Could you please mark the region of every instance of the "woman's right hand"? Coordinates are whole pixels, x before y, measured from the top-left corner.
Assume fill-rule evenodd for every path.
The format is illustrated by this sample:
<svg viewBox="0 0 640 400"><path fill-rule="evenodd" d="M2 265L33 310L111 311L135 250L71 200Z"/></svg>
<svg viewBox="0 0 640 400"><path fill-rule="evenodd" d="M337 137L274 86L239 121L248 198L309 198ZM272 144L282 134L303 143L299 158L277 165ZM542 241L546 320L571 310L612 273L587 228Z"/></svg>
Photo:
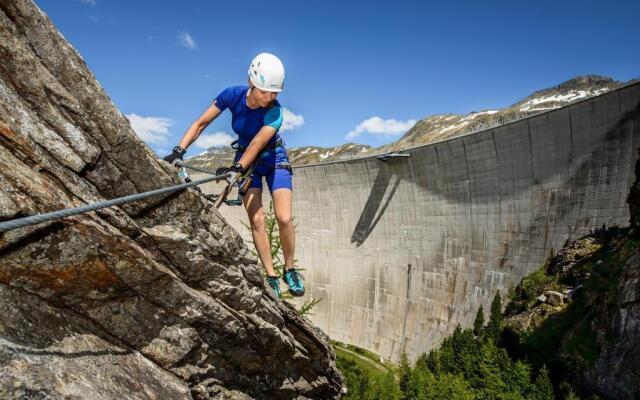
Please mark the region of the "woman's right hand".
<svg viewBox="0 0 640 400"><path fill-rule="evenodd" d="M183 155L185 154L186 150L179 146L175 146L172 151L172 153L164 157L163 159L171 164L175 166L177 166L176 164L183 161Z"/></svg>

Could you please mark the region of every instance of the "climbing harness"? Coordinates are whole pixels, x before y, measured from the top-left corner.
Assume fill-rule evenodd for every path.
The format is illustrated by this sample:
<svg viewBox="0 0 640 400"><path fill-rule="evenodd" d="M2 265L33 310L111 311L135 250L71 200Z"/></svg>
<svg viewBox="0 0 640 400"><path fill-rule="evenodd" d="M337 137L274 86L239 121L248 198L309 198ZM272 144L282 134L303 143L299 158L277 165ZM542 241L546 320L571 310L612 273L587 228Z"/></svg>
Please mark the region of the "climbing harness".
<svg viewBox="0 0 640 400"><path fill-rule="evenodd" d="M272 165L264 162L263 158L267 156L271 151L275 151L279 147L284 147L285 144L281 137L278 136L275 142L268 145L260 151L254 164L269 166L278 169L285 169L289 171L289 173L293 175L293 171L290 163L288 162L277 163ZM236 159L238 153L243 153L247 148L241 145L240 145L238 140L231 143L231 147L236 150Z"/></svg>
<svg viewBox="0 0 640 400"><path fill-rule="evenodd" d="M247 191L250 187L251 183L254 178L254 170L259 165L275 168L287 169L292 176L293 172L290 162L285 162L273 164L268 164L262 160L272 151L274 151L279 147L285 147L284 141L278 136L275 142L270 144L261 150L253 164L243 173L238 173L231 181L227 180L227 185L221 194L216 197L216 204L218 208L223 200L227 205L234 206L242 205L242 200ZM231 147L236 150L235 160L239 159L238 155L243 153L247 147L240 145L238 139L231 143ZM238 185L238 194L237 199L225 200L234 185Z"/></svg>
<svg viewBox="0 0 640 400"><path fill-rule="evenodd" d="M223 202L230 206L238 206L242 205L242 198L248 189L251 182L251 178L256 164L254 162L245 172L229 173L233 175L222 178L216 181L217 182L224 179L227 183L220 194L216 195L206 195L206 197L213 201L216 208L219 208ZM238 195L236 199L227 199L228 196L232 189L236 185L238 185Z"/></svg>

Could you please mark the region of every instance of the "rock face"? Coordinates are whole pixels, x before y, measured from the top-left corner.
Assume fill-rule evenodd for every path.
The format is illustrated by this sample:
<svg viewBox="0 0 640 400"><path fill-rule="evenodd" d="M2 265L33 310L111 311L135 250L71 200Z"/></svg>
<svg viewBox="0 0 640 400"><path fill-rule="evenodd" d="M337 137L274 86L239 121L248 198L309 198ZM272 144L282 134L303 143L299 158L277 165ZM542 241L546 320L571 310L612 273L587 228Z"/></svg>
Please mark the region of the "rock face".
<svg viewBox="0 0 640 400"><path fill-rule="evenodd" d="M554 282L538 280L538 290L543 293L536 297L539 303L532 307L511 315L507 312L506 325L521 334L545 336L550 344L557 337L557 359L549 361L552 366L561 360L563 377L555 377L572 381L585 397L595 394L604 399L620 399L631 400L640 398L640 387L638 379L640 372L640 241L637 230L639 202L638 189L640 182L640 160L635 167L635 179L627 199L630 209L630 228L600 229L565 246L556 253L549 261L547 273L558 278L560 282ZM570 324L565 323L566 331L560 332L558 328L563 312L569 310L573 304L574 316L567 312L564 317ZM565 294L544 288L551 285L571 285L571 289L564 290ZM544 327L552 316L556 317L556 321Z"/></svg>
<svg viewBox="0 0 640 400"><path fill-rule="evenodd" d="M640 163L637 163L635 167L635 174L637 178L630 190L629 195L627 199L627 203L629 204L630 214L630 224L635 231L636 229L636 233L640 227ZM640 148L638 151L640 152Z"/></svg>
<svg viewBox="0 0 640 400"><path fill-rule="evenodd" d="M0 398L184 399L337 398L342 382L328 338L288 306L275 298L265 285L259 267L239 236L204 198L192 190L4 233L0 238ZM81 205L178 183L173 170L136 137L125 117L117 110L80 57L32 2L25 0L0 0L0 203L0 220Z"/></svg>
<svg viewBox="0 0 640 400"><path fill-rule="evenodd" d="M640 398L640 331L640 247L636 247L631 256L624 263L618 285L614 302L608 303L600 319L593 326L602 326L600 330L605 332L606 337L598 358L592 367L584 373L584 382L587 387L605 398L616 399L636 399ZM640 201L639 191L640 185L640 161L635 164L635 181L631 189L627 200L630 210L630 225L631 231L637 238L638 232ZM599 329L595 328L596 334Z"/></svg>
<svg viewBox="0 0 640 400"><path fill-rule="evenodd" d="M640 332L640 249L636 249L635 253L624 265L622 278L618 290L617 304L610 305L610 311L601 320L608 339L603 347L597 360L593 366L584 373L584 385L606 399L626 399L630 400L640 398L640 387L638 379L640 372L640 348L639 344Z"/></svg>
<svg viewBox="0 0 640 400"><path fill-rule="evenodd" d="M563 294L556 291L546 291L544 295L547 299L545 300L550 304L555 307L562 306L564 303L565 297Z"/></svg>

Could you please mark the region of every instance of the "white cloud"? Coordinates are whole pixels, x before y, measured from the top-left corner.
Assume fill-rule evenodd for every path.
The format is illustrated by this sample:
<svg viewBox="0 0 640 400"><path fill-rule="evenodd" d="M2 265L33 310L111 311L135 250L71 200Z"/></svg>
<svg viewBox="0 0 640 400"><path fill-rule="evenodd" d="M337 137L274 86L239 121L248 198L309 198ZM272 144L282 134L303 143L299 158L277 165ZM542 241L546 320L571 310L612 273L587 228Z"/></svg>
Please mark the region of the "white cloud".
<svg viewBox="0 0 640 400"><path fill-rule="evenodd" d="M224 131L222 131L211 134L201 134L198 139L194 143L194 145L199 148L208 149L212 147L222 147L229 146L236 139Z"/></svg>
<svg viewBox="0 0 640 400"><path fill-rule="evenodd" d="M134 113L126 115L129 120L133 129L140 138L145 142L149 144L162 144L167 142L167 137L169 136L169 132L168 128L173 125L173 121L169 118L155 117L144 117Z"/></svg>
<svg viewBox="0 0 640 400"><path fill-rule="evenodd" d="M94 6L96 5L96 0L78 0L82 3L87 4Z"/></svg>
<svg viewBox="0 0 640 400"><path fill-rule="evenodd" d="M398 135L403 133L410 129L417 121L414 119L410 119L406 121L400 121L393 119L388 119L384 120L378 116L374 116L361 122L358 126L344 138L348 140L351 140L359 136L363 133L368 133L373 135L390 136Z"/></svg>
<svg viewBox="0 0 640 400"><path fill-rule="evenodd" d="M191 35L186 32L183 32L178 35L178 39L179 39L181 45L190 49L193 50L197 49L197 45Z"/></svg>
<svg viewBox="0 0 640 400"><path fill-rule="evenodd" d="M305 123L303 115L298 115L286 108L283 108L283 122L280 131L284 132L288 130L293 130L301 126Z"/></svg>

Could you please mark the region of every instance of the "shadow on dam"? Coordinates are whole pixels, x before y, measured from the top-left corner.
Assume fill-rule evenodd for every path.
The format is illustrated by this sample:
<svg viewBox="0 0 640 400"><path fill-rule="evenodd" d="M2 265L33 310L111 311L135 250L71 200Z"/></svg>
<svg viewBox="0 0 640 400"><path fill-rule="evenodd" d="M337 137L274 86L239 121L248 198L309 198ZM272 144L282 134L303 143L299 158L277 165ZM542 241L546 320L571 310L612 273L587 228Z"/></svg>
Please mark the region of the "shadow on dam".
<svg viewBox="0 0 640 400"><path fill-rule="evenodd" d="M355 243L358 246L362 245L378 223L393 198L401 180L400 175L394 174L391 167L379 169L368 198L351 237L351 243ZM392 164L399 162L399 160L392 159L384 162ZM389 189L389 183L395 176L394 182Z"/></svg>
<svg viewBox="0 0 640 400"><path fill-rule="evenodd" d="M361 246L375 228L390 204L402 180L407 179L433 195L445 198L447 202L460 204L468 208L472 203L469 180L467 151L474 151L463 145L464 164L460 165L467 177L466 193L447 184L446 179L435 180L444 175L441 168L439 150L445 158L455 153L455 148L451 148L451 139L441 142L407 150L412 157L421 156L420 151L432 147L433 155L437 161L432 167L436 171L431 179L415 179L413 160L409 158L391 158L385 161L379 161L374 159L366 160L379 164L371 190L351 236L351 243ZM604 146L621 147L622 134L632 135L633 121L640 121L640 102L635 108L620 117L604 136ZM529 140L525 145L523 155L533 160L532 149L533 140L530 119L545 119L548 127L550 123L548 112L538 117L531 117L495 128L488 131L470 134L490 136L496 150L495 131L508 129L527 132ZM573 192L579 192L584 185L589 183L589 175L593 161L590 157L571 169L565 181ZM567 132L569 136L569 149L582 149L584 154L576 154L571 150L570 160L578 162L595 151L589 142L579 146L573 143L574 137L572 129L570 109L566 109ZM544 182L552 181L561 171L550 168L542 168L536 171L532 186L542 187ZM570 193L566 191L552 191L546 193L541 204L546 205L557 203L565 204L569 202ZM498 189L494 186L482 187L478 194L480 198L489 198ZM575 237L575 227L568 230L567 242ZM611 185L611 175L605 175L605 185ZM510 194L519 197L524 190ZM628 151L634 151L632 146L628 146ZM497 163L490 167L497 170ZM497 149L493 154L497 160ZM588 224L589 216L583 223ZM545 122L535 121L538 125ZM564 217L561 209L560 218ZM545 129L539 125L537 129Z"/></svg>

